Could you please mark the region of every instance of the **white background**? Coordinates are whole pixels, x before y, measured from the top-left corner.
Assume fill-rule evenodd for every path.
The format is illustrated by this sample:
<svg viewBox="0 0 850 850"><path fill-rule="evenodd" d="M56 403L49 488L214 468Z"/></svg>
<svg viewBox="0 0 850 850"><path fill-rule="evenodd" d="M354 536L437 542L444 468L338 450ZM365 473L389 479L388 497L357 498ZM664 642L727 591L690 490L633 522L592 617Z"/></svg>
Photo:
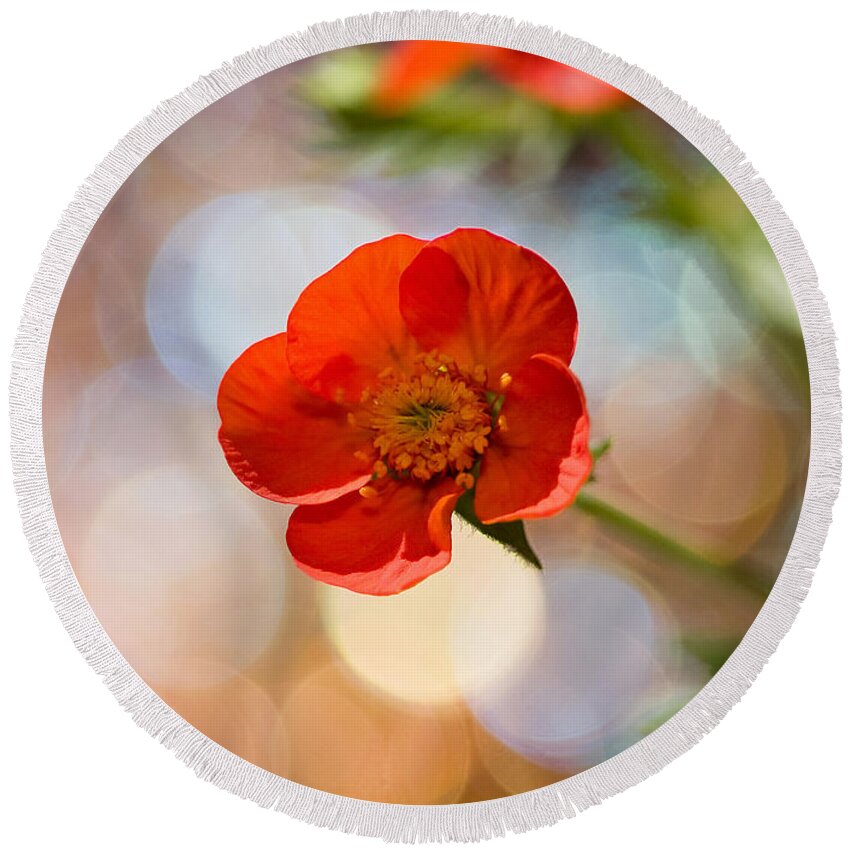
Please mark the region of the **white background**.
<svg viewBox="0 0 850 850"><path fill-rule="evenodd" d="M98 848L377 847L379 842L319 830L230 796L205 783L133 724L75 650L50 605L21 535L6 450L0 454L0 653L2 657L0 716L0 844L12 848L62 846ZM4 386L20 309L43 246L75 189L123 134L158 102L236 54L319 21L395 6L379 0L297 3L148 0L139 4L83 1L17 4L2 26L3 72L0 329ZM828 0L806 0L787 15L774 3L588 0L583 3L496 0L469 5L437 0L438 7L518 16L577 35L644 67L725 127L765 176L804 238L831 306L844 363L850 362L850 295L848 291L848 152L846 28L835 16L841 6ZM848 495L845 491L812 591L792 631L746 698L707 739L655 777L579 817L544 830L499 841L516 848L590 847L716 848L847 847L848 735L847 630L850 602ZM3 393L0 442L8 446L7 399ZM850 383L844 374L844 396L850 400Z"/></svg>

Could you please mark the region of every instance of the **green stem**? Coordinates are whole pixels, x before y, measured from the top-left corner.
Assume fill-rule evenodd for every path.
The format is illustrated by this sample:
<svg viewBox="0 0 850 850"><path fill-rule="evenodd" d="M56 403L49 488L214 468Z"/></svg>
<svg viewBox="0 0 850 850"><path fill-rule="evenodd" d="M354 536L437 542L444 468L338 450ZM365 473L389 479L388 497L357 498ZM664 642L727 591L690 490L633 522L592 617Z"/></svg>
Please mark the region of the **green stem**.
<svg viewBox="0 0 850 850"><path fill-rule="evenodd" d="M663 533L602 500L582 490L577 497L574 506L585 513L597 519L629 538L662 555L670 558L704 575L733 582L764 599L770 591L772 584L754 576L733 565L718 561L691 549Z"/></svg>

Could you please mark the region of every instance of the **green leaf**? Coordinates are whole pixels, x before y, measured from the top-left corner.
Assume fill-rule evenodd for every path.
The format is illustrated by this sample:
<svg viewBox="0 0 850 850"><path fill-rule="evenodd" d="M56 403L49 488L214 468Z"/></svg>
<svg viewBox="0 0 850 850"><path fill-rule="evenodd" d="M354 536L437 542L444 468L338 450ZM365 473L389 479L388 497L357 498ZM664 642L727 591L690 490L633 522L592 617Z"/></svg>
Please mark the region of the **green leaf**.
<svg viewBox="0 0 850 850"><path fill-rule="evenodd" d="M474 511L474 491L467 491L459 499L454 512L483 534L499 543L529 564L537 569L542 569L542 563L532 548L526 536L523 522L518 520L503 523L485 524L477 517Z"/></svg>
<svg viewBox="0 0 850 850"><path fill-rule="evenodd" d="M599 460L609 451L612 446L613 442L612 438L609 436L602 441L591 448L590 451L594 463Z"/></svg>
<svg viewBox="0 0 850 850"><path fill-rule="evenodd" d="M588 479L588 483L596 482L596 465L600 459L605 456L612 446L613 441L610 436L604 440L589 449L593 463L593 467L590 475Z"/></svg>

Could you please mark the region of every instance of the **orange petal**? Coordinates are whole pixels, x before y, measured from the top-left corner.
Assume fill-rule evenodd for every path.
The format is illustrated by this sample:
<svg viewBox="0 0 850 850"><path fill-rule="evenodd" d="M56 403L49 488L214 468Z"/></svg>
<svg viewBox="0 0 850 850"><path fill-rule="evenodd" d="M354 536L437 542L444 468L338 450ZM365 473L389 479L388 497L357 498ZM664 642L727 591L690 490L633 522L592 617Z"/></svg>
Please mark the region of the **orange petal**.
<svg viewBox="0 0 850 850"><path fill-rule="evenodd" d="M344 407L312 395L293 379L287 366L285 333L252 344L228 369L219 387L218 406L221 422L219 440L230 468L244 484L260 496L277 501L310 504L331 500L361 486L371 478L370 463L355 459L354 451L370 447L367 439L347 422L347 411Z"/></svg>
<svg viewBox="0 0 850 850"><path fill-rule="evenodd" d="M433 41L421 40L394 43L385 54L378 72L378 81L374 96L374 102L377 109L386 113L396 113L414 105L454 78L465 72L474 61L476 46L458 42Z"/></svg>
<svg viewBox="0 0 850 850"><path fill-rule="evenodd" d="M485 523L551 516L571 504L590 474L592 463L588 442L589 424L583 392L577 379L565 364L552 357L534 356L514 376L502 408L506 429L496 431L484 457L475 495L475 513Z"/></svg>
<svg viewBox="0 0 850 850"><path fill-rule="evenodd" d="M630 99L624 92L594 77L568 65L536 55L508 49L494 48L487 56L486 65L493 75L515 88L541 101L566 111L578 114L595 114L617 107Z"/></svg>
<svg viewBox="0 0 850 850"><path fill-rule="evenodd" d="M357 401L365 387L373 382L376 376L388 366L407 366L417 347L400 316L398 289L401 272L426 242L407 235L398 234L359 247L329 271L312 282L300 296L289 315L287 356L292 374L309 390L330 400Z"/></svg>
<svg viewBox="0 0 850 850"><path fill-rule="evenodd" d="M409 588L446 566L451 559L451 514L462 490L451 480L444 479L439 483L428 487L409 482L388 481L376 496L365 498L354 492L327 504L297 508L290 519L286 537L289 549L298 566L306 573L320 581L370 595L392 595Z"/></svg>
<svg viewBox="0 0 850 850"><path fill-rule="evenodd" d="M432 241L419 252L401 276L399 305L408 328L425 350L436 348L469 367L481 364L487 367L491 384L495 387L503 373L513 373L535 354L549 354L569 363L574 350L578 326L575 304L566 285L552 266L532 251L482 229L462 228Z"/></svg>

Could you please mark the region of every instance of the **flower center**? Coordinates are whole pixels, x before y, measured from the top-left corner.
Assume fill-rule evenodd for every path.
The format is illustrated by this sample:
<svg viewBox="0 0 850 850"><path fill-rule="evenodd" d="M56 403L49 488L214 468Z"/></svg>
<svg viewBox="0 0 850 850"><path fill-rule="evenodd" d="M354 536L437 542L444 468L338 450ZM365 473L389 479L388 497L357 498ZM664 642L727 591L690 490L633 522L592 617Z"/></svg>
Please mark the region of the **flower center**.
<svg viewBox="0 0 850 850"><path fill-rule="evenodd" d="M376 478L408 476L423 482L441 475L454 475L460 486L473 487L474 479L470 471L488 446L488 438L493 426L492 394L486 390L486 370L479 365L470 371L463 369L450 357L434 352L417 356L411 374L405 375L390 367L379 376L378 386L363 393L360 410L350 415L351 423L373 432L373 473Z"/></svg>

